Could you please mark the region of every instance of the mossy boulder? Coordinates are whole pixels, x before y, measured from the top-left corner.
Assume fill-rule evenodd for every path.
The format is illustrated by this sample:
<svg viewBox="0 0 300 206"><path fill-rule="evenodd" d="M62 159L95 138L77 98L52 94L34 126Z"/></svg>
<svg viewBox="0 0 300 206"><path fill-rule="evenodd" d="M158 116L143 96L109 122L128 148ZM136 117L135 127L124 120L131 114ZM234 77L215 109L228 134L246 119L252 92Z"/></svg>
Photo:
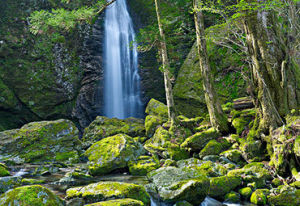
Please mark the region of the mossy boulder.
<svg viewBox="0 0 300 206"><path fill-rule="evenodd" d="M224 195L225 195L236 188L237 187L242 184L242 179L239 177L226 176L222 176L220 177L214 177L210 179L210 183L209 196L222 200L224 200Z"/></svg>
<svg viewBox="0 0 300 206"><path fill-rule="evenodd" d="M300 205L300 191L299 189L295 189L293 190L286 190L282 192L278 195L273 196L269 196L268 201L269 204L273 206L296 206Z"/></svg>
<svg viewBox="0 0 300 206"><path fill-rule="evenodd" d="M193 204L198 205L204 200L208 193L209 187L209 179L204 175L202 173L192 169L188 168L164 167L153 171L148 174L148 177L151 183L148 186L148 188L154 188L153 193L159 193L152 195L157 196L163 201L171 203L175 203L178 201L187 200Z"/></svg>
<svg viewBox="0 0 300 206"><path fill-rule="evenodd" d="M161 102L158 101L154 99L151 99L148 103L145 112L146 114L151 115L157 116L163 120L163 121L167 121L168 117L168 109L166 105Z"/></svg>
<svg viewBox="0 0 300 206"><path fill-rule="evenodd" d="M271 192L267 189L259 189L255 190L252 194L250 199L251 203L258 205L266 205L267 203L267 197L270 193Z"/></svg>
<svg viewBox="0 0 300 206"><path fill-rule="evenodd" d="M34 185L41 184L45 183L45 180L40 179L42 180L34 179L23 178L21 181L21 184L24 185Z"/></svg>
<svg viewBox="0 0 300 206"><path fill-rule="evenodd" d="M64 204L63 200L61 199L48 189L44 187L38 185L35 185L31 186L25 186L16 188L7 192L0 196L0 205L5 206L20 206L18 205L27 206L41 206L39 205L48 206L63 206Z"/></svg>
<svg viewBox="0 0 300 206"><path fill-rule="evenodd" d="M180 148L180 145L183 141L185 137L185 132L183 127L183 132L180 132L180 135L176 136L167 130L162 127L159 127L156 131L153 137L146 141L144 145L145 149L154 155L158 155L163 158L168 159L168 158L176 160L185 159L189 157L189 153L185 150ZM188 134L191 131L187 131Z"/></svg>
<svg viewBox="0 0 300 206"><path fill-rule="evenodd" d="M146 205L150 205L150 197L143 186L132 184L120 182L112 182L108 181L106 182L100 182L87 185L87 186L71 188L66 191L66 199L80 198L84 198L85 203L90 203L115 199L129 198L141 201Z"/></svg>
<svg viewBox="0 0 300 206"><path fill-rule="evenodd" d="M264 150L263 145L261 141L259 140L249 140L245 141L242 141L241 143L240 150L243 152L244 156L248 161L253 162L262 161L264 158L264 154L265 148Z"/></svg>
<svg viewBox="0 0 300 206"><path fill-rule="evenodd" d="M200 126L200 125L203 121L203 117L188 118L183 115L181 115L177 117L179 119L180 123L183 127L189 128L190 130L194 130L194 128L196 128Z"/></svg>
<svg viewBox="0 0 300 206"><path fill-rule="evenodd" d="M239 191L240 195L246 200L248 200L250 197L253 191L252 191L251 187L243 187L245 188L241 188Z"/></svg>
<svg viewBox="0 0 300 206"><path fill-rule="evenodd" d="M8 169L4 164L0 163L0 177L3 177L11 175L10 174L10 171L9 173Z"/></svg>
<svg viewBox="0 0 300 206"><path fill-rule="evenodd" d="M233 177L238 177L236 176L242 177L244 182L247 183L251 183L255 182L257 184L255 184L257 188L261 188L265 186L267 180L271 180L273 178L272 177L269 171L265 168L263 163L255 162L254 162L244 166L244 167L240 169L236 169L229 171L227 175Z"/></svg>
<svg viewBox="0 0 300 206"><path fill-rule="evenodd" d="M150 172L160 167L160 163L158 159L153 157L147 156L141 156L135 160L129 161L128 165L130 174L135 175L145 175Z"/></svg>
<svg viewBox="0 0 300 206"><path fill-rule="evenodd" d="M193 151L198 151L204 148L209 141L215 139L216 139L222 135L214 128L211 128L202 132L197 133L187 138L181 145L182 149L183 148L189 149Z"/></svg>
<svg viewBox="0 0 300 206"><path fill-rule="evenodd" d="M89 146L94 143L104 138L118 134L126 134L132 137L143 136L145 135L144 119L131 118L133 117L129 118L123 120L115 118L108 118L103 116L99 116L86 128L85 128L83 136L83 141L85 145L85 146Z"/></svg>
<svg viewBox="0 0 300 206"><path fill-rule="evenodd" d="M151 115L147 115L149 116L146 116L145 120L145 124L146 136L148 137L152 137L156 130L156 128L164 122L163 119L157 116Z"/></svg>
<svg viewBox="0 0 300 206"><path fill-rule="evenodd" d="M121 168L125 168L129 161L137 159L141 155L145 153L143 146L139 143L134 141L134 139L127 135L123 134L119 134L114 136L108 137L101 140L92 145L84 154L84 155L88 157L89 161L88 163L89 167L89 172L93 175L101 175L106 174L116 169Z"/></svg>
<svg viewBox="0 0 300 206"><path fill-rule="evenodd" d="M249 129L249 126L250 122L254 120L256 114L256 110L254 109L247 109L245 110L240 111L236 110L232 110L231 112L232 118L232 124L234 128L235 128L238 135L241 135L244 130Z"/></svg>
<svg viewBox="0 0 300 206"><path fill-rule="evenodd" d="M236 192L232 191L230 193L226 194L224 199L226 203L239 203L240 201L240 194Z"/></svg>
<svg viewBox="0 0 300 206"><path fill-rule="evenodd" d="M239 164L243 164L244 160L242 156L242 154L239 150L235 149L231 149L233 150L228 150L221 153L220 156L224 156L225 157L231 161L235 163L241 165Z"/></svg>
<svg viewBox="0 0 300 206"><path fill-rule="evenodd" d="M93 182L93 177L91 175L84 173L80 171L74 170L76 171L71 171L66 173L64 177L63 177L57 182L56 183L60 185L70 185L75 186L84 184Z"/></svg>
<svg viewBox="0 0 300 206"><path fill-rule="evenodd" d="M75 125L75 124L68 120L60 119L62 120L51 121L33 122L25 125L18 130L12 130L8 131L0 132L0 154L6 155L11 159L18 158L22 159L26 162L34 163L38 162L51 161L68 161L71 159L78 158L79 152L81 148L81 142L78 137L78 130Z"/></svg>
<svg viewBox="0 0 300 206"><path fill-rule="evenodd" d="M208 155L218 155L223 151L227 149L230 145L230 144L227 140L222 138L222 139L215 140L215 139L209 141L201 151L200 150L199 157L202 158Z"/></svg>
<svg viewBox="0 0 300 206"><path fill-rule="evenodd" d="M133 199L127 198L125 198L123 199L110 200L106 201L100 202L84 205L87 206L144 206L144 203L141 201Z"/></svg>
<svg viewBox="0 0 300 206"><path fill-rule="evenodd" d="M7 176L9 177L0 177L0 194L5 192L16 187L21 186L21 178L19 177Z"/></svg>

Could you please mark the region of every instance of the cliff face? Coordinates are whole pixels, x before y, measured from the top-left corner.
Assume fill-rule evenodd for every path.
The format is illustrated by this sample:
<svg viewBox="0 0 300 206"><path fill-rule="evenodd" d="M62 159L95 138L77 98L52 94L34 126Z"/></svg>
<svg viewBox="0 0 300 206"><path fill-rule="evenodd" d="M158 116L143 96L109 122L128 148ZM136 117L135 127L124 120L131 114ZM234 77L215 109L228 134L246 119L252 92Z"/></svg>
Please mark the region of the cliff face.
<svg viewBox="0 0 300 206"><path fill-rule="evenodd" d="M29 31L29 15L35 10L56 8L55 1L33 0L8 0L0 4L1 11L0 16L0 130L15 128L32 121L65 118L75 120L81 128L87 127L93 119L102 112L103 70L102 64L103 42L103 25L104 13L99 17L95 24L78 26L75 30L65 36L45 35L32 35ZM163 80L157 64L155 50L140 55L140 70L143 101L146 103L149 98L164 99ZM136 9L142 5L140 1L129 0L129 5L134 7L131 11L136 30L147 25L146 18L140 16L141 9Z"/></svg>

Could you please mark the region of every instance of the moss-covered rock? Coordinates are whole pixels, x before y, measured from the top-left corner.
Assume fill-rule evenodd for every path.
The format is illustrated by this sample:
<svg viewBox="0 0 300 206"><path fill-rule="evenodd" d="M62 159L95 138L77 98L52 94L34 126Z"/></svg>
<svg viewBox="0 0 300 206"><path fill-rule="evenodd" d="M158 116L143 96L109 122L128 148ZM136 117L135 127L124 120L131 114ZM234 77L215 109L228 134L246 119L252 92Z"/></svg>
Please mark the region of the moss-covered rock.
<svg viewBox="0 0 300 206"><path fill-rule="evenodd" d="M234 110L231 111L232 119L232 124L234 128L235 128L238 135L241 135L242 133L245 129L249 129L249 126L250 122L254 120L256 114L256 110L254 109L248 109L240 111Z"/></svg>
<svg viewBox="0 0 300 206"><path fill-rule="evenodd" d="M242 184L242 179L239 177L226 176L222 176L220 177L214 177L210 179L210 183L209 196L222 200L224 199L224 195L225 195L236 188L237 187Z"/></svg>
<svg viewBox="0 0 300 206"><path fill-rule="evenodd" d="M179 134L181 135L175 135L170 132L162 127L159 127L156 131L153 137L146 141L145 146L144 144L145 149L151 153L151 154L158 155L166 159L170 158L176 160L185 159L189 157L189 153L185 150L180 148L180 144L182 143L185 138L186 134L184 134L185 132L190 133L190 131L189 130L185 131L185 129L180 129ZM175 133L178 131L176 129Z"/></svg>
<svg viewBox="0 0 300 206"><path fill-rule="evenodd" d="M156 128L164 122L160 117L152 115L147 115L149 116L146 116L145 120L145 124L146 136L148 137L152 137L156 130Z"/></svg>
<svg viewBox="0 0 300 206"><path fill-rule="evenodd" d="M11 175L10 174L10 171L9 173L8 169L4 164L0 163L0 177L3 177Z"/></svg>
<svg viewBox="0 0 300 206"><path fill-rule="evenodd" d="M21 186L21 178L19 177L15 177L9 176L7 177L0 177L0 194L5 192L16 187Z"/></svg>
<svg viewBox="0 0 300 206"><path fill-rule="evenodd" d="M235 163L240 164L240 165L243 164L244 160L242 156L242 154L239 150L235 149L231 149L233 150L228 150L221 153L220 155L225 157L231 161Z"/></svg>
<svg viewBox="0 0 300 206"><path fill-rule="evenodd" d="M8 155L11 158L20 158L27 162L59 161L68 161L72 158L78 158L78 151L80 151L81 146L81 142L78 138L78 130L75 125L75 124L68 120L62 120L50 121L34 122L24 125L21 129L8 131L0 132L0 153Z"/></svg>
<svg viewBox="0 0 300 206"><path fill-rule="evenodd" d="M299 189L297 190L286 190L282 192L278 195L273 196L269 196L268 201L269 204L273 206L296 206L300 205L300 191Z"/></svg>
<svg viewBox="0 0 300 206"><path fill-rule="evenodd" d="M245 158L249 161L252 162L261 161L263 160L265 156L264 155L265 150L261 141L259 140L248 140L246 141L242 141L241 144L240 148L243 153Z"/></svg>
<svg viewBox="0 0 300 206"><path fill-rule="evenodd" d="M84 154L84 155L88 157L89 161L88 166L89 164L89 172L93 175L101 175L106 174L116 169L121 168L125 168L129 161L137 159L141 155L145 153L143 146L139 143L134 141L130 136L123 134L119 134L114 136L108 137L101 140L92 145Z"/></svg>
<svg viewBox="0 0 300 206"><path fill-rule="evenodd" d="M194 128L196 128L200 126L200 125L203 121L203 117L188 118L183 115L181 115L177 117L179 120L181 125L185 127L191 129L189 130L194 130Z"/></svg>
<svg viewBox="0 0 300 206"><path fill-rule="evenodd" d="M232 191L230 193L226 194L224 200L226 201L224 202L231 203L239 203L240 201L240 194L236 192Z"/></svg>
<svg viewBox="0 0 300 206"><path fill-rule="evenodd" d="M225 139L219 139L217 140L210 140L202 150L200 151L199 156L201 158L208 155L218 155L223 151L227 149L230 145L228 141Z"/></svg>
<svg viewBox="0 0 300 206"><path fill-rule="evenodd" d="M47 206L63 206L64 204L63 200L62 200L47 188L38 185L34 185L32 186L25 186L16 188L7 192L0 196L0 205L5 206L20 206L18 205L27 206L36 206L40 205Z"/></svg>
<svg viewBox="0 0 300 206"><path fill-rule="evenodd" d="M45 183L45 180L41 180L33 179L24 178L21 180L21 184L24 185L32 185L41 184Z"/></svg>
<svg viewBox="0 0 300 206"><path fill-rule="evenodd" d="M87 147L88 146L104 138L118 134L126 134L133 137L142 136L146 135L145 134L144 120L135 118L128 118L123 120L115 118L108 118L103 116L99 116L86 128L85 128L83 136L83 141Z"/></svg>
<svg viewBox="0 0 300 206"><path fill-rule="evenodd" d="M147 156L140 156L139 158L135 160L129 161L128 165L130 174L135 175L145 175L150 172L160 167L160 164L159 160L153 157Z"/></svg>
<svg viewBox="0 0 300 206"><path fill-rule="evenodd" d="M67 194L66 199L81 198L83 198L86 203L89 203L109 200L114 199L129 198L141 201L146 205L150 205L150 197L148 193L146 192L144 187L139 185L119 182L111 182L107 181L109 182L100 182L81 187L72 188L67 190L66 193Z"/></svg>
<svg viewBox="0 0 300 206"><path fill-rule="evenodd" d="M267 189L259 189L255 190L252 194L250 199L251 203L258 205L266 205L267 203L267 197L270 193L271 192Z"/></svg>
<svg viewBox="0 0 300 206"><path fill-rule="evenodd" d="M64 177L61 178L57 183L57 184L62 185L68 185L75 186L84 184L93 182L93 177L91 175L84 173L79 170L75 170L73 171L67 172Z"/></svg>
<svg viewBox="0 0 300 206"><path fill-rule="evenodd" d="M141 201L128 198L123 198L125 199L108 200L108 201L99 202L85 205L86 206L144 206L144 203Z"/></svg>
<svg viewBox="0 0 300 206"><path fill-rule="evenodd" d="M172 203L183 200L187 200L191 203L196 205L201 203L204 199L208 192L209 188L209 179L200 172L189 168L163 167L149 173L148 177L151 183L150 185L155 188L154 192L157 191L159 196L161 200Z"/></svg>
<svg viewBox="0 0 300 206"><path fill-rule="evenodd" d="M154 99L151 99L148 103L145 112L146 114L151 115L157 116L163 120L164 121L166 121L168 118L168 110L166 105Z"/></svg>
<svg viewBox="0 0 300 206"><path fill-rule="evenodd" d="M248 200L250 197L253 191L252 191L251 187L243 187L245 188L241 188L239 191L239 194L244 198L242 199Z"/></svg>
<svg viewBox="0 0 300 206"><path fill-rule="evenodd" d="M190 150L194 151L198 151L204 148L207 143L211 140L216 139L219 137L220 137L220 133L215 129L213 128L211 128L207 130L202 132L197 133L192 136L188 137L181 145L182 148L192 149Z"/></svg>
<svg viewBox="0 0 300 206"><path fill-rule="evenodd" d="M261 188L265 186L266 185L266 181L272 179L272 177L270 173L267 169L264 168L264 164L262 163L253 162L244 166L242 169L236 169L229 171L227 175L232 177L236 177L238 176L243 178L243 181L245 181L245 183L250 183L255 182L255 184L257 188Z"/></svg>

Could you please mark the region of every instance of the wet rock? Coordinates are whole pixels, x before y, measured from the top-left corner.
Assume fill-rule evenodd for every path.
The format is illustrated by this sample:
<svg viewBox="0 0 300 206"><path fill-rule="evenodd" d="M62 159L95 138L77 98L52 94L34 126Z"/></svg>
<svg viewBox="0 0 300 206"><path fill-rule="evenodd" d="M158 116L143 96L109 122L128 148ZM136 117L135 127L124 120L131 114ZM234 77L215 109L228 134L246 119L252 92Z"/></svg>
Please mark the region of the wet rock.
<svg viewBox="0 0 300 206"><path fill-rule="evenodd" d="M90 174L95 175L101 175L106 174L116 169L121 168L125 168L128 164L129 161L134 160L145 153L143 146L139 143L134 141L130 136L123 134L119 134L117 135L105 138L92 145L85 153L89 160L88 164Z"/></svg>
<svg viewBox="0 0 300 206"><path fill-rule="evenodd" d="M91 183L93 181L93 177L87 174L83 173L79 171L70 171L72 172L67 172L64 177L59 180L56 184L61 185L70 185L74 186L81 185L85 183Z"/></svg>
<svg viewBox="0 0 300 206"><path fill-rule="evenodd" d="M126 183L116 182L112 182L108 181L106 182L100 182L81 187L72 188L67 190L66 193L67 194L66 199L80 198L84 198L85 203L90 203L109 200L112 199L126 198L130 198L141 201L146 205L150 205L150 197L146 191L145 191L144 187L139 185Z"/></svg>
<svg viewBox="0 0 300 206"><path fill-rule="evenodd" d="M78 137L78 130L75 125L75 124L68 120L62 120L50 121L34 122L24 125L21 129L17 130L8 131L0 132L0 154L8 156L3 159L14 160L15 157L20 158L25 160L23 161L32 163L48 161L69 161L70 158L78 157L78 151L80 151L81 143Z"/></svg>
<svg viewBox="0 0 300 206"><path fill-rule="evenodd" d="M6 177L0 177L0 193L3 193L7 191L16 187L21 186L21 178L19 177L15 177L10 176Z"/></svg>
<svg viewBox="0 0 300 206"><path fill-rule="evenodd" d="M115 118L108 118L103 116L99 116L84 130L83 139L84 145L87 147L96 142L103 139L104 138L112 136L118 134L126 134L133 137L142 136L144 136L145 132L144 124L144 120L135 118L128 118L123 120Z"/></svg>
<svg viewBox="0 0 300 206"><path fill-rule="evenodd" d="M48 189L44 187L38 185L35 185L31 186L25 186L16 188L7 192L0 196L0 205L5 206L9 206L28 205L37 205L58 206L63 206L64 204L63 200L61 199Z"/></svg>
<svg viewBox="0 0 300 206"><path fill-rule="evenodd" d="M163 168L158 169L149 173L148 176L151 182L147 188L153 188L149 190L156 196L155 191L157 191L160 199L166 202L174 203L178 201L187 200L191 203L196 205L201 203L205 198L208 193L209 187L209 179L204 175L201 172L188 168L163 167Z"/></svg>

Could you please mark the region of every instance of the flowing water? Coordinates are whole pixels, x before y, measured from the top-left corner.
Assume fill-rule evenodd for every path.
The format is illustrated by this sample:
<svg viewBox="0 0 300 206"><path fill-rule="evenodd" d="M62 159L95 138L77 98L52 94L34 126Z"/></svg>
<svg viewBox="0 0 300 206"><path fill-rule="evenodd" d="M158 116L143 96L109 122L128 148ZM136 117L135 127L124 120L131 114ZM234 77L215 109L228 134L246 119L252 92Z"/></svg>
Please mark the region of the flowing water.
<svg viewBox="0 0 300 206"><path fill-rule="evenodd" d="M127 9L126 0L118 0L110 6L106 11L105 20L105 32L104 65L105 69L104 98L104 115L110 118L115 117L121 119L129 117L142 117L142 104L140 98L140 77L138 73L138 59L137 46L134 41L135 39L135 34L132 21Z"/></svg>

